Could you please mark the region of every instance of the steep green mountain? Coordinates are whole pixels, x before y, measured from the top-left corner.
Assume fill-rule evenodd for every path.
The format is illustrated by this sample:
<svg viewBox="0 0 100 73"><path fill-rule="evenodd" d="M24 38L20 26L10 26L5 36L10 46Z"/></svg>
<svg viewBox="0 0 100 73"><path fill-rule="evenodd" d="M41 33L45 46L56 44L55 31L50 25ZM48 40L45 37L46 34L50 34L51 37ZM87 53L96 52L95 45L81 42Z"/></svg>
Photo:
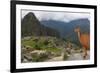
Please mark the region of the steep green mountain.
<svg viewBox="0 0 100 73"><path fill-rule="evenodd" d="M59 32L52 28L44 26L45 25L41 25L41 24L37 18L36 17L34 13L31 12L29 13L22 19L21 24L21 33L22 37L29 36L34 36L32 35L37 36L54 36L59 37Z"/></svg>

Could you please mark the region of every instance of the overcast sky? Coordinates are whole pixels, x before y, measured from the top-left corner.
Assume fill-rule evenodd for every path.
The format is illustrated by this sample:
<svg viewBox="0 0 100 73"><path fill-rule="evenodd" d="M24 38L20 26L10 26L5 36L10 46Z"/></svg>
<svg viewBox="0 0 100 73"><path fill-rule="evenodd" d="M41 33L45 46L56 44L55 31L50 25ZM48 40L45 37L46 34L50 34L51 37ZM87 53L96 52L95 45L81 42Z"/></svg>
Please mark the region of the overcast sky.
<svg viewBox="0 0 100 73"><path fill-rule="evenodd" d="M52 12L48 11L34 11L22 10L22 18L27 14L30 12L34 13L36 17L37 17L39 21L44 20L58 20L66 22L68 22L72 20L83 18L88 18L90 21L90 14L89 13L85 13L79 12L81 13L69 12L54 12L50 11Z"/></svg>

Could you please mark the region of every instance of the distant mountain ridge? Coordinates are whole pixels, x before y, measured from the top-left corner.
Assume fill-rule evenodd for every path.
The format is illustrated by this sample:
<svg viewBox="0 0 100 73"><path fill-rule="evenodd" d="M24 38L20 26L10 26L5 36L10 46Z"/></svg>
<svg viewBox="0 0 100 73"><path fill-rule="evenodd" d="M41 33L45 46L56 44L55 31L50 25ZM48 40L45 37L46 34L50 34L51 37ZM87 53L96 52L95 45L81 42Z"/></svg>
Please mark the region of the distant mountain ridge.
<svg viewBox="0 0 100 73"><path fill-rule="evenodd" d="M71 42L75 43L79 45L80 43L78 39L77 33L74 32L74 30L78 25L81 29L81 33L90 33L90 21L87 19L75 19L77 20L73 20L67 23L68 22L64 22L55 20L50 20L46 21L48 20L44 21L40 21L42 25L44 25L51 28L56 29L60 34L60 36L63 40L63 38L71 41Z"/></svg>
<svg viewBox="0 0 100 73"><path fill-rule="evenodd" d="M74 30L78 25L81 29L81 32L85 33L83 32L88 33L90 32L90 23L88 19L76 19L78 20L73 20L67 23L67 22L60 21L54 20L46 20L40 21L42 25L44 25L51 28L55 29L60 32L60 36L63 37L65 37L71 33L75 33Z"/></svg>

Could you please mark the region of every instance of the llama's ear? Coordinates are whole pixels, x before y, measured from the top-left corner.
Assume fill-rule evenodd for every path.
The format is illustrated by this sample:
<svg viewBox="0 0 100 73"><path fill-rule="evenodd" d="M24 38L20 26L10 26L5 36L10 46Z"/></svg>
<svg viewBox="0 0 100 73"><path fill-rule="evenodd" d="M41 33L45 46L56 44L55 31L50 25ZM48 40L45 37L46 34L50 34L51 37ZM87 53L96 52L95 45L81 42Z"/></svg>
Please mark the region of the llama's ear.
<svg viewBox="0 0 100 73"><path fill-rule="evenodd" d="M74 32L77 32L76 28L77 29L76 27L74 30Z"/></svg>
<svg viewBox="0 0 100 73"><path fill-rule="evenodd" d="M79 24L78 26L77 24L76 28L80 28Z"/></svg>

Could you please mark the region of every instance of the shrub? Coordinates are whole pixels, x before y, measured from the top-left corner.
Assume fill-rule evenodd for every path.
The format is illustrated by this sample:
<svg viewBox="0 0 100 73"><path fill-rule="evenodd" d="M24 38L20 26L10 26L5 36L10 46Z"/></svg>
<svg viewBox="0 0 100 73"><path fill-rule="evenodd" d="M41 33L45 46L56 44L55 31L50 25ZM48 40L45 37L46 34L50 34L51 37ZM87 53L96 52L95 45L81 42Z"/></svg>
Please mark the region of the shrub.
<svg viewBox="0 0 100 73"><path fill-rule="evenodd" d="M65 52L64 55L63 60L67 60L68 58L68 56Z"/></svg>
<svg viewBox="0 0 100 73"><path fill-rule="evenodd" d="M41 50L41 47L40 46L36 44L34 47L35 49L40 50Z"/></svg>
<svg viewBox="0 0 100 73"><path fill-rule="evenodd" d="M48 59L48 55L44 53L41 53L39 56L38 54L31 56L33 57L32 60L34 62L40 62L44 61Z"/></svg>

